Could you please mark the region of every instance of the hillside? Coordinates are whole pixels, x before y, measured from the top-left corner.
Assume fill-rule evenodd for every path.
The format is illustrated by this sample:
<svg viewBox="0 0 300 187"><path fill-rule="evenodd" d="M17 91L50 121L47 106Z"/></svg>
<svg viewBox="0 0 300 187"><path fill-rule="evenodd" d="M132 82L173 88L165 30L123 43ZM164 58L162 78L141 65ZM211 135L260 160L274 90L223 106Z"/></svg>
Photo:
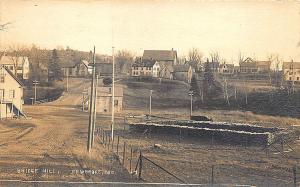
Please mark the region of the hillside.
<svg viewBox="0 0 300 187"><path fill-rule="evenodd" d="M182 107L182 106L187 107L189 104L189 99L188 92L191 87L187 84L180 81L168 80L162 80L161 83L156 79L147 79L125 78L127 79L122 79L119 83L123 85L124 89L124 102L125 108L149 108L149 100L150 90L153 90L152 99L152 107L155 108Z"/></svg>

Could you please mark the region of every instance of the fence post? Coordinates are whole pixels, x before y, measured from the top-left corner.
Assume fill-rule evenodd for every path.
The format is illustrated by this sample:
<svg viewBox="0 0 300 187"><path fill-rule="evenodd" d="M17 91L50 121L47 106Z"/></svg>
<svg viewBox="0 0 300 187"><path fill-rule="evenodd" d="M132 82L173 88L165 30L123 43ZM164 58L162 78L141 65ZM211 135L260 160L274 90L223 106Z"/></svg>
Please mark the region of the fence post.
<svg viewBox="0 0 300 187"><path fill-rule="evenodd" d="M282 156L284 153L284 148L283 137L281 137L281 150Z"/></svg>
<svg viewBox="0 0 300 187"><path fill-rule="evenodd" d="M214 185L214 165L212 165L211 174L211 186L213 187Z"/></svg>
<svg viewBox="0 0 300 187"><path fill-rule="evenodd" d="M179 143L181 143L181 136L182 132L180 127L179 134Z"/></svg>
<svg viewBox="0 0 300 187"><path fill-rule="evenodd" d="M211 147L213 147L214 143L214 133L212 131L211 142Z"/></svg>
<svg viewBox="0 0 300 187"><path fill-rule="evenodd" d="M129 170L131 174L132 171L132 161L133 151L131 146L130 151L130 161L129 168L130 166Z"/></svg>
<svg viewBox="0 0 300 187"><path fill-rule="evenodd" d="M140 149L139 163L139 168L138 179L140 180L141 179L142 169L142 153Z"/></svg>
<svg viewBox="0 0 300 187"><path fill-rule="evenodd" d="M107 145L107 133L105 133L105 145Z"/></svg>
<svg viewBox="0 0 300 187"><path fill-rule="evenodd" d="M123 153L123 162L122 163L124 167L125 165L125 155L126 157L125 152L126 148L125 150L126 146L126 142L124 140Z"/></svg>
<svg viewBox="0 0 300 187"><path fill-rule="evenodd" d="M114 136L112 139L112 150L113 152L114 144Z"/></svg>
<svg viewBox="0 0 300 187"><path fill-rule="evenodd" d="M117 142L117 155L118 157L119 145L119 137L118 135Z"/></svg>
<svg viewBox="0 0 300 187"><path fill-rule="evenodd" d="M297 187L297 166L294 166L293 169L293 179L294 187Z"/></svg>
<svg viewBox="0 0 300 187"><path fill-rule="evenodd" d="M105 133L103 128L102 133L102 142L104 145L104 140L105 136L104 138L105 134L104 136Z"/></svg>
<svg viewBox="0 0 300 187"><path fill-rule="evenodd" d="M110 137L110 135L106 136L108 137L108 151L110 147L110 140L111 142Z"/></svg>

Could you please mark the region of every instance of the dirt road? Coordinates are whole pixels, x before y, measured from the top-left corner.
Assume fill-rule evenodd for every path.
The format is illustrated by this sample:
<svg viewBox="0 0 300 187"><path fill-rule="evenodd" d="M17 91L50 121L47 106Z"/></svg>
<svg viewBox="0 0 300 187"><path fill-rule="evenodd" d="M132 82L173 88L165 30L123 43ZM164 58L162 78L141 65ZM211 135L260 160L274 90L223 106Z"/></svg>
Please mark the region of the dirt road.
<svg viewBox="0 0 300 187"><path fill-rule="evenodd" d="M89 155L86 151L87 134L88 124L88 113L80 110L80 107L83 89L89 86L89 80L81 79L69 79L69 92L65 92L63 96L54 102L31 106L24 106L24 110L28 117L27 119L12 119L0 121L0 180L38 180L81 181L129 181L128 177L118 163L112 158L108 152L95 142L94 150Z"/></svg>

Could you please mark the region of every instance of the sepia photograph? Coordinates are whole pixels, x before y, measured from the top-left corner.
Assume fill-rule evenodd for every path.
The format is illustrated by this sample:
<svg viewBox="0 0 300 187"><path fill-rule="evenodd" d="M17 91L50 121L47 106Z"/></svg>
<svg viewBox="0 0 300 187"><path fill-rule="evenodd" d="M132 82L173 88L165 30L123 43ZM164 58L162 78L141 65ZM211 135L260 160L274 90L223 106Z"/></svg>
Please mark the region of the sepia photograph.
<svg viewBox="0 0 300 187"><path fill-rule="evenodd" d="M300 187L300 1L276 0L0 0L0 187L107 187L172 187L178 186L225 187Z"/></svg>

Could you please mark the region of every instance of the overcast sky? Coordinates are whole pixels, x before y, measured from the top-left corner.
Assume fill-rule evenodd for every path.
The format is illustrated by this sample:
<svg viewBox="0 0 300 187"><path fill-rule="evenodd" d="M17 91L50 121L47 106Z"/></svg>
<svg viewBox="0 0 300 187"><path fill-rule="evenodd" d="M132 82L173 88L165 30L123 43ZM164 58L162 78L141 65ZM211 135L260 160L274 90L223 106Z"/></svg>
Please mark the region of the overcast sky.
<svg viewBox="0 0 300 187"><path fill-rule="evenodd" d="M137 1L101 1L35 0L0 0L0 8L1 24L9 21L13 23L6 32L1 32L0 40L2 49L11 44L23 44L30 45L34 43L39 46L52 49L58 46L70 46L71 48L88 51L96 45L96 52L110 54L113 44L117 49L127 49L135 51L138 56L145 49L176 49L180 55L185 55L191 47L198 47L206 56L211 51L216 50L229 61L236 60L239 52L263 60L271 53L277 53L285 60L295 59L300 60L300 47L296 47L300 39L300 2L276 2L268 1L264 2L248 1L240 2L194 1L159 0Z"/></svg>

